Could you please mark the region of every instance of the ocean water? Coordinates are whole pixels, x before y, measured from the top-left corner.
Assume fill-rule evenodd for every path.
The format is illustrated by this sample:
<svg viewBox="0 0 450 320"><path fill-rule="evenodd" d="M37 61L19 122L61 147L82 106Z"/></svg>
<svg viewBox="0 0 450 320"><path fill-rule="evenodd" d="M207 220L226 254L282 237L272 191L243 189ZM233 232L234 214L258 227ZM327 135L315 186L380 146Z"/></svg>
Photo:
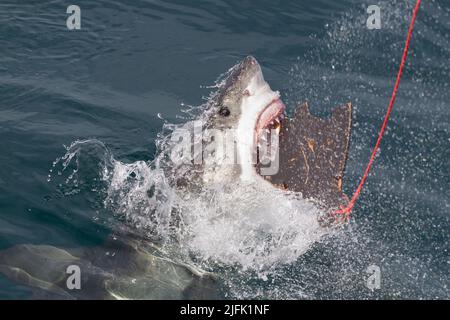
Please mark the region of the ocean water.
<svg viewBox="0 0 450 320"><path fill-rule="evenodd" d="M408 60L390 123L374 167L347 226L322 235L311 220L312 209L306 203L284 202L277 195L243 186L218 198L206 193L200 197L175 199L153 161L164 151L164 131L172 125L182 125L199 113L217 78L249 53L257 58L271 87L280 91L290 113L299 102L309 101L313 113L326 117L334 107L351 101L354 107L354 123L343 189L350 195L357 185L373 146L389 100L415 1L378 1L381 11L381 30L369 30L366 25L368 1L233 1L167 1L147 0L125 1L75 1L81 9L81 30L67 30L66 23L68 4L62 1L5 1L0 6L0 251L22 244L49 245L60 248L90 248L99 246L125 226L145 236L154 235L167 239L177 235L177 246L198 268L218 274L219 298L314 299L449 299L450 234L450 2L442 0L424 1L418 15ZM0 274L0 299L32 298L31 287ZM173 202L185 209L189 232L165 230L164 219ZM380 271L380 285L376 289L368 285L374 267ZM228 212L228 220L212 221L208 218L220 211ZM153 185L162 192L156 202L147 192ZM265 237L257 235L262 226L255 221L264 222ZM204 199L214 199L213 207Z"/></svg>

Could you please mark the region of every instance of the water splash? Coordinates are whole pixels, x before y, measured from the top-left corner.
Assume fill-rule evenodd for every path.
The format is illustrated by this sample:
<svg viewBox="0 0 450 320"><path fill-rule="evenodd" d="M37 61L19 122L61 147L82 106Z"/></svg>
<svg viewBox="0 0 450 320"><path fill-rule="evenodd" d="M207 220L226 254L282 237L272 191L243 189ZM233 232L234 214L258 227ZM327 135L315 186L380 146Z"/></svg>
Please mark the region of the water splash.
<svg viewBox="0 0 450 320"><path fill-rule="evenodd" d="M270 186L241 183L237 181L231 185L222 184L218 185L214 184L203 185L199 188L176 190L171 183L184 174L184 168L164 170L171 166L167 157L170 149L163 149L158 157L151 163L140 162L125 164L117 161L108 182L107 196L105 204L116 213L123 216L137 228L149 231L147 235L171 244L176 242L182 252L192 257L205 268L211 269L215 268L210 264L231 265L238 265L244 270L257 270L265 272L279 264L292 263L325 233L317 221L319 210L311 203L302 199L299 195L287 193ZM159 141L161 146L167 146L164 141Z"/></svg>

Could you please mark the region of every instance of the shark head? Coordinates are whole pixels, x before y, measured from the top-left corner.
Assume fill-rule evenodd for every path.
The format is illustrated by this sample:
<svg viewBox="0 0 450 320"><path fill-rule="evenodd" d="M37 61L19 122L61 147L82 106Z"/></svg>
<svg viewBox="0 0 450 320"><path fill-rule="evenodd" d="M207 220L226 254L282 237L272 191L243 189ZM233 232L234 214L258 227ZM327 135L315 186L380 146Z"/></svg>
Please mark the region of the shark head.
<svg viewBox="0 0 450 320"><path fill-rule="evenodd" d="M227 190L234 190L236 183L245 182L242 186L269 192L281 192L289 196L300 196L314 202L324 209L326 221L331 208L335 209L349 201L342 189L342 185L350 138L352 118L352 107L350 103L335 108L329 117L324 119L316 117L311 114L307 103L297 106L292 117L284 117L285 106L281 100L279 92L272 90L264 78L260 65L254 57L249 56L230 69L218 84L216 92L211 95L200 117L183 125L181 133L171 137L170 142L171 162L164 168L171 183L177 187L190 192L209 190L215 191L223 187ZM269 170L264 160L267 154L269 148ZM178 160L184 160L184 155L188 155L187 162Z"/></svg>
<svg viewBox="0 0 450 320"><path fill-rule="evenodd" d="M248 56L229 71L226 78L222 82L213 98L213 105L208 127L221 131L230 130L234 135L236 158L232 176L234 180L237 173L243 180L259 179L255 167L255 156L258 146L258 142L262 135L271 130L279 130L285 109L284 103L280 100L280 95L278 91L273 91L264 79L260 65L254 57ZM226 174L230 175L230 169Z"/></svg>

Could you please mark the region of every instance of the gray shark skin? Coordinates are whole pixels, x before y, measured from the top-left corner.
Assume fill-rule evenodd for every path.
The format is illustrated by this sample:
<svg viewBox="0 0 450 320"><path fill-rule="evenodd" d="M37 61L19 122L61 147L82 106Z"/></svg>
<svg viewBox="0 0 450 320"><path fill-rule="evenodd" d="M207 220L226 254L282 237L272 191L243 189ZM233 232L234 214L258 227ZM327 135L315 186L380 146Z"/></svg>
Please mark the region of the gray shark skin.
<svg viewBox="0 0 450 320"><path fill-rule="evenodd" d="M250 94L249 87L254 78L263 83L262 71L260 66L254 57L249 56L244 59L238 64L228 71L228 75L211 100L212 113L208 122L208 128L213 128L221 130L230 129L237 126L242 115L241 107L243 98Z"/></svg>

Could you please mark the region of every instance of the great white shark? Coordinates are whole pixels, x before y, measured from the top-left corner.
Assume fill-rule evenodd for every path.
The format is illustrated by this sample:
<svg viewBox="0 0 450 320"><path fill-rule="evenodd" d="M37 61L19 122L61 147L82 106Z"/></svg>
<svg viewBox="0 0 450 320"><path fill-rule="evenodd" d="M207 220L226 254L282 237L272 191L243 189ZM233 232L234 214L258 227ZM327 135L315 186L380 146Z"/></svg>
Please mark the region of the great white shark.
<svg viewBox="0 0 450 320"><path fill-rule="evenodd" d="M285 114L286 108L280 97L280 93L273 90L264 78L260 64L253 56L248 56L228 71L226 78L219 83L217 92L213 94L207 104L202 121L202 132L200 152L194 153L191 164L195 169L187 172L187 176L182 177L182 184L187 183L191 187L200 177L203 183L231 184L241 181L249 183L264 184L298 193L304 198L315 202L328 212L347 202L348 198L342 191L343 179L349 144L352 119L352 107L350 103L334 109L329 119L321 119L310 114L308 103L299 105L290 119ZM271 161L263 161L263 156ZM272 170L266 170L273 166Z"/></svg>
<svg viewBox="0 0 450 320"><path fill-rule="evenodd" d="M165 168L168 177L174 177L170 184L181 193L205 184L218 184L251 183L296 193L300 196L316 202L327 212L348 200L341 188L350 137L351 121L351 104L336 108L329 119L320 119L310 114L308 104L299 105L291 119L285 116L286 109L278 91L274 91L265 80L260 65L254 57L248 56L231 69L220 83L216 92L211 96L201 117L200 141L194 141L194 146L188 145L188 154L193 150L192 156L187 163L175 163ZM48 245L22 244L0 251L0 271L9 278L30 287L37 298L78 299L92 298L117 299L125 298L146 299L188 299L220 297L218 285L214 275L203 272L187 264L167 259L162 251L150 242L131 233L117 237L110 236L102 246L91 248L59 248ZM69 289L66 283L70 280L67 267L77 264L82 270L81 290ZM276 171L266 171L267 163L262 161L262 151L266 146L276 146ZM229 137L233 148L226 148L219 152L218 140ZM172 147L177 151L178 137ZM195 142L200 142L200 148L195 148ZM195 131L191 124L185 128ZM228 157L233 161L222 161Z"/></svg>

